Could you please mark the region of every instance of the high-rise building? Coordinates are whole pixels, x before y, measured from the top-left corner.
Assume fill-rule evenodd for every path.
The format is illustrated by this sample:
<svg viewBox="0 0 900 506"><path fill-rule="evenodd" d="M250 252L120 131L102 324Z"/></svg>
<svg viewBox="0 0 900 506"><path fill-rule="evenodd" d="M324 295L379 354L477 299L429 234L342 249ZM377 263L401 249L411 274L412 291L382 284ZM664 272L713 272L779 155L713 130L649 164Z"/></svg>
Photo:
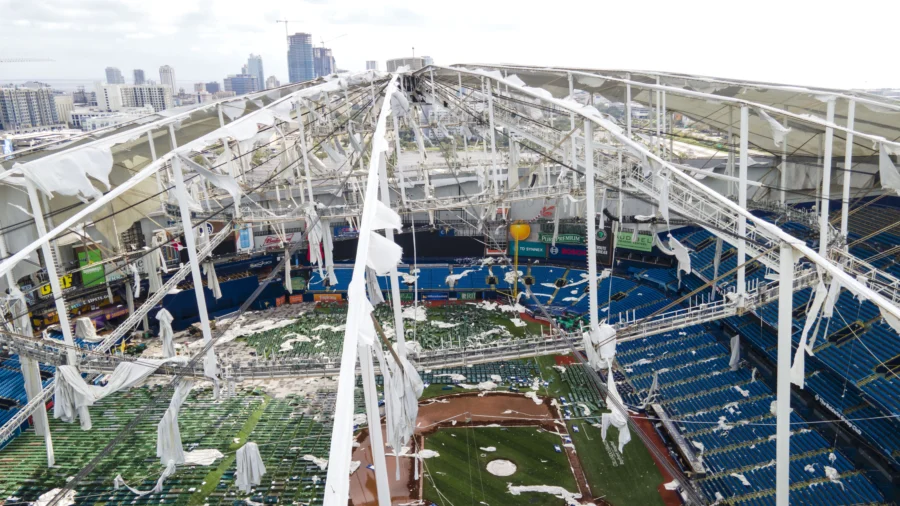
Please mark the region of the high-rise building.
<svg viewBox="0 0 900 506"><path fill-rule="evenodd" d="M247 64L247 71L246 73L256 77L258 85L261 91L266 81L263 69L263 62L261 56L250 54Z"/></svg>
<svg viewBox="0 0 900 506"><path fill-rule="evenodd" d="M142 107L151 106L157 112L174 107L174 100L171 88L166 85L99 85L97 91L98 106L101 110L110 111L116 111L126 108Z"/></svg>
<svg viewBox="0 0 900 506"><path fill-rule="evenodd" d="M289 47L288 54L289 79L291 83L307 81L314 79L316 77L313 59L313 49L311 35L307 33L296 33L288 38Z"/></svg>
<svg viewBox="0 0 900 506"><path fill-rule="evenodd" d="M324 47L315 47L313 50L313 54L315 73L315 77L320 77L329 75L335 72L335 63L332 50Z"/></svg>
<svg viewBox="0 0 900 506"><path fill-rule="evenodd" d="M73 95L67 94L58 94L53 97L59 123L64 124L68 124L71 112L73 111L74 107Z"/></svg>
<svg viewBox="0 0 900 506"><path fill-rule="evenodd" d="M222 91L218 82L209 82L205 84L205 88L207 92L213 94L217 92Z"/></svg>
<svg viewBox="0 0 900 506"><path fill-rule="evenodd" d="M108 84L124 84L125 82L124 78L121 72L118 68L114 67L107 67L105 70L106 76L106 80Z"/></svg>
<svg viewBox="0 0 900 506"><path fill-rule="evenodd" d="M134 81L134 85L140 85L147 84L146 82L144 70L140 69L133 69Z"/></svg>
<svg viewBox="0 0 900 506"><path fill-rule="evenodd" d="M274 75L265 80L265 89L269 89L276 88L280 87L280 83Z"/></svg>
<svg viewBox="0 0 900 506"><path fill-rule="evenodd" d="M421 57L410 57L406 58L400 58L390 59L386 61L386 68L387 72L396 72L401 66L408 66L410 71L419 70L425 66L425 60Z"/></svg>
<svg viewBox="0 0 900 506"><path fill-rule="evenodd" d="M0 88L0 130L19 131L56 126L62 123L58 117L53 95L50 89L45 87L35 88Z"/></svg>
<svg viewBox="0 0 900 506"><path fill-rule="evenodd" d="M169 86L173 94L177 91L176 84L175 73L174 68L168 65L165 65L160 67L159 71L160 75L160 84Z"/></svg>
<svg viewBox="0 0 900 506"><path fill-rule="evenodd" d="M368 60L370 61L366 61L366 70L378 70L378 62L374 60Z"/></svg>
<svg viewBox="0 0 900 506"><path fill-rule="evenodd" d="M422 57L423 61L423 66L426 66L433 65L433 58L429 56L424 56Z"/></svg>
<svg viewBox="0 0 900 506"><path fill-rule="evenodd" d="M224 91L231 91L238 95L259 91L259 86L255 76L248 74L240 74L236 75L230 75L224 79Z"/></svg>
<svg viewBox="0 0 900 506"><path fill-rule="evenodd" d="M205 92L205 83L200 82L202 83L195 83L193 87L193 90L195 94L201 92Z"/></svg>

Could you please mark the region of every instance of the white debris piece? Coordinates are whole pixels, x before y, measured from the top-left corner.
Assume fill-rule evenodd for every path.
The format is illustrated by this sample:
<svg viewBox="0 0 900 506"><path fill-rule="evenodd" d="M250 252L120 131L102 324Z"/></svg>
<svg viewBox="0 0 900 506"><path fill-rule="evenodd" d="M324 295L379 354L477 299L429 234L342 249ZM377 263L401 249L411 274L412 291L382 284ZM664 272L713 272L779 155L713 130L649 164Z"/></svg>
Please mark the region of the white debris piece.
<svg viewBox="0 0 900 506"><path fill-rule="evenodd" d="M248 493L252 487L260 484L262 476L266 474L266 469L259 452L257 444L253 442L248 442L236 451L236 467L235 478L238 489L243 492Z"/></svg>
<svg viewBox="0 0 900 506"><path fill-rule="evenodd" d="M303 460L311 462L318 466L320 469L325 470L328 466L328 460L326 459L318 458L312 455L304 455L302 458Z"/></svg>
<svg viewBox="0 0 900 506"><path fill-rule="evenodd" d="M747 479L743 474L733 473L731 473L730 476L738 479L744 486L749 487L752 485L750 483Z"/></svg>
<svg viewBox="0 0 900 506"><path fill-rule="evenodd" d="M568 505L576 504L580 504L581 494L579 493L571 493L562 487L556 486L541 485L531 486L515 486L510 483L508 485L508 492L513 495L518 496L524 493L532 492L537 493L545 493L553 495L561 499L564 499Z"/></svg>

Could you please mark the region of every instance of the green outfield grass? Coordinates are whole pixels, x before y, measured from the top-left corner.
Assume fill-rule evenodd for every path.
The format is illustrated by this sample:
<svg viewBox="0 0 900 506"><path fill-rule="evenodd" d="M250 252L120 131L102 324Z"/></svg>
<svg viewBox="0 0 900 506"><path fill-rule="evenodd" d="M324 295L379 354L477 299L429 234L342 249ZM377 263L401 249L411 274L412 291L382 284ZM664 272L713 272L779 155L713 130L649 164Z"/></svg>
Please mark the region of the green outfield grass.
<svg viewBox="0 0 900 506"><path fill-rule="evenodd" d="M633 432L631 441L623 448L623 454L618 454L617 443L618 433L616 428L609 428L606 442L602 442L600 429L592 426L583 420L568 423L569 431L588 481L592 494L596 497L603 497L610 503L617 506L637 505L648 506L664 504L657 488L664 480L651 455L640 439ZM579 433L574 432L572 425L578 425Z"/></svg>
<svg viewBox="0 0 900 506"><path fill-rule="evenodd" d="M427 503L433 502L439 506L454 506L487 504L492 506L501 505L524 504L539 506L562 506L564 501L546 493L525 493L519 496L512 496L507 490L507 482L516 485L549 485L560 486L576 494L578 490L565 453L556 453L553 446L562 444L559 436L544 432L539 432L537 427L512 427L508 428L465 428L443 429L426 438L425 447L438 452L440 456L426 460L427 472L424 494ZM486 469L487 464L494 459L506 459L516 464L517 470L513 475L506 477L493 476ZM492 446L497 449L493 452L485 452L479 448Z"/></svg>

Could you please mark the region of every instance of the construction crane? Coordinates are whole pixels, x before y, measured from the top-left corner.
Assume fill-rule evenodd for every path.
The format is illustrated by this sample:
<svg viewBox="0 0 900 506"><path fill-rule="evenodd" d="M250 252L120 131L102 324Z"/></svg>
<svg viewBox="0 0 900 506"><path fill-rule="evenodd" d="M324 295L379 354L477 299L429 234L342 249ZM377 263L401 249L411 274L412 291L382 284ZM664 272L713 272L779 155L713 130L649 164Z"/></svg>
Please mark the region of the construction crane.
<svg viewBox="0 0 900 506"><path fill-rule="evenodd" d="M44 62L54 62L54 60L49 58L0 58L0 63L21 63Z"/></svg>
<svg viewBox="0 0 900 506"><path fill-rule="evenodd" d="M325 44L346 36L347 35L346 33L333 38L332 38L327 41L324 41L320 36L320 43L322 48L325 48Z"/></svg>
<svg viewBox="0 0 900 506"><path fill-rule="evenodd" d="M284 23L286 39L289 37L288 26L288 22L293 22L298 23L302 21L294 20L277 20L274 22L279 23Z"/></svg>

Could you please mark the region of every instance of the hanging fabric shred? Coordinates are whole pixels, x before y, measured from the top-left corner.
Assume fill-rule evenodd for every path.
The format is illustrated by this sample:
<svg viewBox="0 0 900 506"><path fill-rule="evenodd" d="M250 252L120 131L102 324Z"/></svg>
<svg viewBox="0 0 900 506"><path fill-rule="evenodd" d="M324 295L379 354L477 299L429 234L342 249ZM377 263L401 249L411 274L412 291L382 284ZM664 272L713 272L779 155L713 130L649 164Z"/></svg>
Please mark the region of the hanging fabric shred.
<svg viewBox="0 0 900 506"><path fill-rule="evenodd" d="M285 290L289 293L293 294L293 291L291 275L290 254L290 250L286 247L284 251L284 260L285 270L283 283Z"/></svg>
<svg viewBox="0 0 900 506"><path fill-rule="evenodd" d="M606 403L612 412L602 414L601 419L601 438L605 441L607 430L610 425L614 426L619 430L618 447L619 452L622 453L625 445L632 439L627 424L627 414L624 413L616 406L623 405L622 398L618 392L611 363L609 363L607 379L607 396ZM613 400L617 401L614 405Z"/></svg>
<svg viewBox="0 0 900 506"><path fill-rule="evenodd" d="M133 298L140 298L141 291L140 274L135 264L129 264L129 267L132 272L133 276Z"/></svg>
<svg viewBox="0 0 900 506"><path fill-rule="evenodd" d="M334 270L333 251L333 234L330 221L324 219L322 224L323 244L323 248L326 270L331 287L337 285L338 281Z"/></svg>
<svg viewBox="0 0 900 506"><path fill-rule="evenodd" d="M162 492L165 480L176 472L176 465L174 461L169 461L160 476L155 485L151 490L145 491L140 491L128 485L124 480L120 474L113 479L114 489L117 490L124 487L136 495L141 497L150 494L157 494Z"/></svg>
<svg viewBox="0 0 900 506"><path fill-rule="evenodd" d="M168 270L161 246L166 243L164 235L162 238L159 234L154 234L151 240L151 250L148 254L144 256L144 265L148 275L149 287L148 293L156 293L162 288L163 284L161 272L167 273Z"/></svg>
<svg viewBox="0 0 900 506"><path fill-rule="evenodd" d="M167 358L173 357L176 355L173 341L174 335L172 325L174 319L170 312L163 308L156 314L156 318L159 322L160 328L159 333L162 343L163 356Z"/></svg>
<svg viewBox="0 0 900 506"><path fill-rule="evenodd" d="M805 356L807 353L812 355L812 351L807 344L808 334L814 323L818 321L819 316L827 295L827 290L821 277L817 285L812 305L807 312L807 316L805 324L801 334L801 337L790 372L791 382L802 389L804 388L805 368Z"/></svg>
<svg viewBox="0 0 900 506"><path fill-rule="evenodd" d="M78 417L82 430L88 430L92 428L91 418L87 408L96 402L116 392L128 389L140 383L154 372L164 363L176 361L187 362L184 358L179 357L160 360L150 359L143 359L139 362L126 362L120 363L109 377L106 386L89 385L75 366L67 365L58 365L54 378L54 417L68 423L73 422Z"/></svg>
<svg viewBox="0 0 900 506"><path fill-rule="evenodd" d="M215 299L219 299L222 297L222 293L217 275L215 269L213 261L211 259L203 262L203 270L206 275L207 286L212 292Z"/></svg>
<svg viewBox="0 0 900 506"><path fill-rule="evenodd" d="M182 380L177 383L170 403L157 427L157 447L156 454L162 463L173 462L177 464L184 464L185 460L180 431L178 424L178 415L193 386L193 382L189 380Z"/></svg>
<svg viewBox="0 0 900 506"><path fill-rule="evenodd" d="M731 371L737 371L739 367L740 357L740 340L739 335L735 335L730 338L731 350L731 355L729 365Z"/></svg>
<svg viewBox="0 0 900 506"><path fill-rule="evenodd" d="M311 202L306 209L306 214L305 218L307 231L307 236L309 247L309 257L310 263L317 265L320 277L324 279L322 246L323 236L323 227L315 208L315 203Z"/></svg>
<svg viewBox="0 0 900 506"><path fill-rule="evenodd" d="M831 282L823 309L823 316L827 318L832 318L834 311L834 307L841 291L841 282L836 278L832 278Z"/></svg>
<svg viewBox="0 0 900 506"><path fill-rule="evenodd" d="M714 266L713 279L718 278L718 274L721 262L723 246L723 242L722 238L717 237L715 247ZM711 300L715 300L717 295L716 288L717 283L714 282L711 296Z"/></svg>
<svg viewBox="0 0 900 506"><path fill-rule="evenodd" d="M266 474L266 468L262 460L257 444L253 442L246 442L236 453L236 460L235 481L238 489L245 493L249 493L252 487L260 485L262 476Z"/></svg>
<svg viewBox="0 0 900 506"><path fill-rule="evenodd" d="M367 294L372 305L376 305L385 302L383 294L378 282L377 276L373 269L367 267L366 276Z"/></svg>
<svg viewBox="0 0 900 506"><path fill-rule="evenodd" d="M424 390L424 385L418 373L409 361L402 359L402 366L397 364L392 354L385 357L380 345L375 345L374 349L379 365L384 377L385 414L387 443L397 452L409 444L414 434L418 410L418 400ZM400 478L399 458L397 460L396 479Z"/></svg>
<svg viewBox="0 0 900 506"><path fill-rule="evenodd" d="M891 152L885 143L880 143L879 148L879 171L882 188L893 190L896 194L900 195L900 173L890 158Z"/></svg>
<svg viewBox="0 0 900 506"><path fill-rule="evenodd" d="M663 173L662 168L654 173L654 177L656 185L660 192L659 201L659 211L661 215L668 225L670 220L669 216L669 192L670 184L668 174L668 172Z"/></svg>
<svg viewBox="0 0 900 506"><path fill-rule="evenodd" d="M776 147L781 147L786 135L791 131L791 129L782 125L763 110L761 109L757 109L758 116L768 123L772 131L773 142Z"/></svg>

